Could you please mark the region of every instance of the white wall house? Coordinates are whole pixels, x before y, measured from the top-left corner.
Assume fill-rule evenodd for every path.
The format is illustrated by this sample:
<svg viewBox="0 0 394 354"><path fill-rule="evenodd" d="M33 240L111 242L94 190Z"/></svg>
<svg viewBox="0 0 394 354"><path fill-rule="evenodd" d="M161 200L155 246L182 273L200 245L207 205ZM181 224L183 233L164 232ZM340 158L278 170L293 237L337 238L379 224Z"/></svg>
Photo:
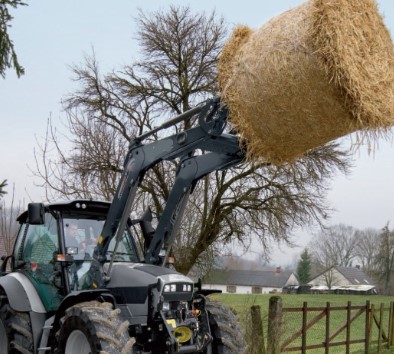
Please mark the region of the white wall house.
<svg viewBox="0 0 394 354"><path fill-rule="evenodd" d="M371 279L358 267L347 267L335 266L331 267L307 283L312 286L311 287L310 291L316 293L323 292L352 293L368 293L373 294L377 293L376 287Z"/></svg>
<svg viewBox="0 0 394 354"><path fill-rule="evenodd" d="M289 271L282 271L278 268L271 271L230 270L214 269L203 279L203 289L213 289L220 290L224 293L245 294L265 294L277 292L282 292L283 287L290 285L298 285L298 281L293 272Z"/></svg>

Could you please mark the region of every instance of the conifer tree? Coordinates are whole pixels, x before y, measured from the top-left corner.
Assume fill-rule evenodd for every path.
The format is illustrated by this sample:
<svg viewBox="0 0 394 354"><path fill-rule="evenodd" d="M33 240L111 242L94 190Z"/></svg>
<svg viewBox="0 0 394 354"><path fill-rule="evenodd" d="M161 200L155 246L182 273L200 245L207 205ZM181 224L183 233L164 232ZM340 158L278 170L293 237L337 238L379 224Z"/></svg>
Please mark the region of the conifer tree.
<svg viewBox="0 0 394 354"><path fill-rule="evenodd" d="M5 75L5 71L10 68L14 68L17 75L19 77L24 74L24 68L19 64L17 56L15 51L13 42L10 37L8 33L9 26L11 27L10 23L13 18L10 13L9 8L15 8L21 5L27 5L20 0L0 0L0 74L4 79Z"/></svg>
<svg viewBox="0 0 394 354"><path fill-rule="evenodd" d="M299 261L297 267L297 276L301 284L305 284L310 280L311 274L310 275L311 269L311 258L309 253L307 249L304 249L303 253L302 253Z"/></svg>
<svg viewBox="0 0 394 354"><path fill-rule="evenodd" d="M5 179L4 181L0 183L0 199L1 199L3 195L7 193L4 189L7 185L7 181Z"/></svg>

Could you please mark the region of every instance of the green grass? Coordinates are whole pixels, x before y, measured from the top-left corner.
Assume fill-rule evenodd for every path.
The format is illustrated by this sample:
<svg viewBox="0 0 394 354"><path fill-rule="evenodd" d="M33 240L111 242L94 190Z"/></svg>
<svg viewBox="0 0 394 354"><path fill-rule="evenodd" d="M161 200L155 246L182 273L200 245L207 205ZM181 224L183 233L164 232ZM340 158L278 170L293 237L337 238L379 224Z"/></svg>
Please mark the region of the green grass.
<svg viewBox="0 0 394 354"><path fill-rule="evenodd" d="M394 297L371 295L372 296L323 294L315 295L289 295L285 294L280 296L283 304L283 308L302 308L304 302L307 302L308 307L325 307L328 301L331 307L338 306L346 306L349 300L352 306L359 305L365 305L368 299L371 305L375 304L375 313L378 321L380 317L379 309L382 302L386 310L383 314L383 326L386 336L388 329L389 314L388 310L390 302L394 301ZM260 305L265 335L267 339L267 323L269 300L272 295L251 295L229 294L221 294L212 296L219 300L224 304L231 307L239 316L241 324L245 330L247 339L251 340L249 333L251 329L250 320L250 307L256 305ZM287 338L302 328L302 312L292 312L288 313L283 313L281 343ZM307 345L318 344L325 341L325 316L307 331ZM357 319L352 322L350 330L350 339L361 339L365 338L365 322L366 316L364 312ZM330 318L330 336L337 329L346 323L347 311L332 311ZM356 354L360 354L364 352L364 344L353 344L350 348L350 352ZM330 347L330 353L345 353L345 346ZM378 327L374 324L372 328L372 341L377 341L378 337ZM346 331L342 331L332 342L344 341L346 338ZM308 312L307 323L315 317L322 311L318 311ZM384 350L387 344L381 344L381 353L394 353L394 348L391 350ZM289 345L288 347L301 346L301 337ZM307 352L314 353L324 353L324 349L314 349ZM377 344L371 344L372 353L376 352ZM351 318L355 315L358 310L351 310Z"/></svg>

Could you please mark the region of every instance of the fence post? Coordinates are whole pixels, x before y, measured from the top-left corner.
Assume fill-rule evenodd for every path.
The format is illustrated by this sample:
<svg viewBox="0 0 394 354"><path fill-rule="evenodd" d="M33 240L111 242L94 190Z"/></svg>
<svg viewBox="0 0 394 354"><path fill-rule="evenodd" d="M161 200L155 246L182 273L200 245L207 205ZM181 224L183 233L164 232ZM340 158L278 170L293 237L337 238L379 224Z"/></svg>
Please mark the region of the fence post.
<svg viewBox="0 0 394 354"><path fill-rule="evenodd" d="M373 330L375 315L375 305L373 304L371 305L370 322L370 344L373 338Z"/></svg>
<svg viewBox="0 0 394 354"><path fill-rule="evenodd" d="M280 339L281 335L282 313L282 299L277 296L272 296L269 301L268 326L267 350L268 354L280 354Z"/></svg>
<svg viewBox="0 0 394 354"><path fill-rule="evenodd" d="M387 349L390 349L391 343L391 339L392 317L392 309L391 304L390 302L388 309L388 320L387 337Z"/></svg>
<svg viewBox="0 0 394 354"><path fill-rule="evenodd" d="M350 335L351 325L350 321L351 317L351 303L352 302L348 301L347 306L347 310L346 329L346 354L349 354L350 352Z"/></svg>
<svg viewBox="0 0 394 354"><path fill-rule="evenodd" d="M330 302L327 302L326 305L326 324L325 343L325 353L328 354L329 352L330 342L329 344L330 336Z"/></svg>
<svg viewBox="0 0 394 354"><path fill-rule="evenodd" d="M261 310L259 305L255 305L251 307L252 334L252 344L253 346L252 351L253 353L262 354L266 354L265 349L264 337L263 326L261 318Z"/></svg>
<svg viewBox="0 0 394 354"><path fill-rule="evenodd" d="M378 327L379 325L378 336L379 334L378 343L378 352L379 354L382 346L382 345L383 321L383 313L384 305L385 304L381 303L380 308L379 314L380 313L379 323Z"/></svg>
<svg viewBox="0 0 394 354"><path fill-rule="evenodd" d="M366 316L365 321L365 354L369 354L370 350L370 312L371 310L370 305L370 301L366 301L366 307L365 312Z"/></svg>
<svg viewBox="0 0 394 354"><path fill-rule="evenodd" d="M307 302L305 302L303 303L303 307L302 316L303 314L302 321L302 333L301 337L302 343L301 353L306 353L306 344L307 326Z"/></svg>
<svg viewBox="0 0 394 354"><path fill-rule="evenodd" d="M394 302L391 302L390 305L389 330L389 348L394 345Z"/></svg>

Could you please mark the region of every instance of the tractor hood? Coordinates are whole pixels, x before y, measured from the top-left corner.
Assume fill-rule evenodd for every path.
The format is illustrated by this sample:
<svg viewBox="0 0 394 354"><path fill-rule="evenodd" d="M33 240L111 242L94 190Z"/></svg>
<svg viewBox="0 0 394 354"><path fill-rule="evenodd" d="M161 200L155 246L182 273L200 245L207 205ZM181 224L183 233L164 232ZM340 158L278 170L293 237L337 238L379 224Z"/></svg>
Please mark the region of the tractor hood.
<svg viewBox="0 0 394 354"><path fill-rule="evenodd" d="M141 304L146 302L150 289L156 289L159 294L161 294L170 301L176 300L184 300L188 301L192 298L193 288L193 281L189 278L175 271L170 269L152 265L136 263L114 263L111 272L111 278L106 287L111 290L115 297L117 302L121 304L139 303Z"/></svg>

